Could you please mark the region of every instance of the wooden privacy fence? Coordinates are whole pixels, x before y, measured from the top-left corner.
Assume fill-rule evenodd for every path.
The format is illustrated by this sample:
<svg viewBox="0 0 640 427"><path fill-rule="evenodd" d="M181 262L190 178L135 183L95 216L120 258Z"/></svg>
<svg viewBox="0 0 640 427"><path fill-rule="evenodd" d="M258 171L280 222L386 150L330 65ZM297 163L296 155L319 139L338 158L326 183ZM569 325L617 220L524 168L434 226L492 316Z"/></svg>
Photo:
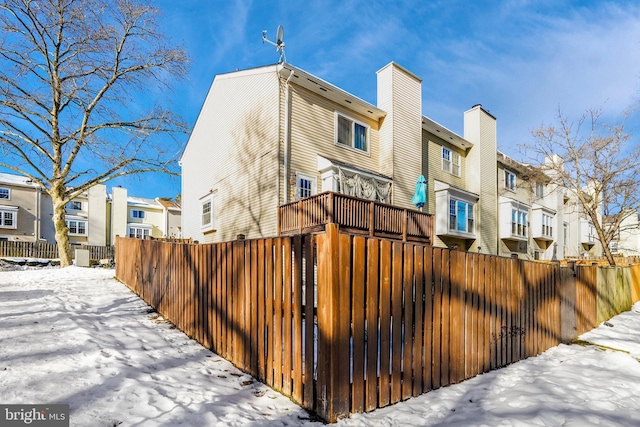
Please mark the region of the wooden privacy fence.
<svg viewBox="0 0 640 427"><path fill-rule="evenodd" d="M202 245L190 245L117 238L116 276L183 331L250 374L331 422L346 414L373 410L508 364L539 353L559 343L567 330L576 336L596 326L596 266L576 266L574 270L553 265L431 247L423 245L341 233L335 224L328 224L325 233Z"/></svg>
<svg viewBox="0 0 640 427"><path fill-rule="evenodd" d="M40 258L59 258L57 243L32 242L20 241L0 241L0 256L7 257ZM78 248L79 249L88 249L90 254L90 259L114 259L115 246L72 245L72 249ZM72 256L75 257L75 252L72 250Z"/></svg>

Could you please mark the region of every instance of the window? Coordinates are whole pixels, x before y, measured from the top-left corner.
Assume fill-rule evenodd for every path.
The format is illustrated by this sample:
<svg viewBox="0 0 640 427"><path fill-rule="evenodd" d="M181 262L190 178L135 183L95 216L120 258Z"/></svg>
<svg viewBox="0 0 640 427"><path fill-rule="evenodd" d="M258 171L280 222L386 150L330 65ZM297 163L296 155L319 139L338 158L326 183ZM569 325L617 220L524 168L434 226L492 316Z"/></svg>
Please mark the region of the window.
<svg viewBox="0 0 640 427"><path fill-rule="evenodd" d="M460 176L460 161L461 157L460 154L445 147L442 147L442 169L456 176Z"/></svg>
<svg viewBox="0 0 640 427"><path fill-rule="evenodd" d="M207 200L202 203L201 216L201 225L203 228L206 227L211 227L212 225L212 202L211 200Z"/></svg>
<svg viewBox="0 0 640 427"><path fill-rule="evenodd" d="M474 206L471 204L457 199L451 198L449 202L449 229L456 231L470 233L474 233Z"/></svg>
<svg viewBox="0 0 640 427"><path fill-rule="evenodd" d="M511 234L515 236L523 237L527 237L527 212L517 209L512 209L511 214Z"/></svg>
<svg viewBox="0 0 640 427"><path fill-rule="evenodd" d="M544 185L541 183L536 183L535 186L535 194L537 198L543 198L544 196Z"/></svg>
<svg viewBox="0 0 640 427"><path fill-rule="evenodd" d="M9 209L0 209L0 228L4 228L15 229L17 228L17 208L11 208Z"/></svg>
<svg viewBox="0 0 640 427"><path fill-rule="evenodd" d="M504 171L504 184L505 188L511 191L516 191L516 177L514 173L506 169Z"/></svg>
<svg viewBox="0 0 640 427"><path fill-rule="evenodd" d="M71 202L67 203L66 208L69 210L82 210L82 202L78 201L69 201Z"/></svg>
<svg viewBox="0 0 640 427"><path fill-rule="evenodd" d="M86 235L87 233L87 223L86 221L76 220L66 220L66 223L69 230L69 234L72 235Z"/></svg>
<svg viewBox="0 0 640 427"><path fill-rule="evenodd" d="M300 199L312 196L312 195L316 194L317 186L317 181L315 176L310 175L302 173L296 173L296 179L295 200Z"/></svg>
<svg viewBox="0 0 640 427"><path fill-rule="evenodd" d="M148 228L136 227L128 227L128 234L130 238L131 238L147 239L148 238L150 234L150 229Z"/></svg>
<svg viewBox="0 0 640 427"><path fill-rule="evenodd" d="M369 149L369 145L368 141L369 137L369 128L365 125L340 114L336 113L336 143L350 147L359 150L367 152Z"/></svg>
<svg viewBox="0 0 640 427"><path fill-rule="evenodd" d="M131 213L132 218L144 219L145 217L145 212L141 210L132 210Z"/></svg>
<svg viewBox="0 0 640 427"><path fill-rule="evenodd" d="M551 237L553 236L552 217L543 213L542 216L542 234L546 236Z"/></svg>
<svg viewBox="0 0 640 427"><path fill-rule="evenodd" d="M0 188L0 199L10 200L10 189L6 188Z"/></svg>

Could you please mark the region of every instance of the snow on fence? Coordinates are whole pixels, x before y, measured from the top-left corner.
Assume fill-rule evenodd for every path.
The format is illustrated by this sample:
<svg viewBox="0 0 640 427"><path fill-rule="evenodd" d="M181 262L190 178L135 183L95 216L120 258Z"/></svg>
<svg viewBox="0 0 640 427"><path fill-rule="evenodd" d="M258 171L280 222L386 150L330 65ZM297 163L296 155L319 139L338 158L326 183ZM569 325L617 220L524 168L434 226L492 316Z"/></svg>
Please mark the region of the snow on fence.
<svg viewBox="0 0 640 427"><path fill-rule="evenodd" d="M327 224L324 233L199 245L117 238L116 276L182 331L268 385L331 422L348 413L370 411L532 356L597 326L599 307L607 302L611 287L598 282L598 266L548 264L459 251L340 232L335 224ZM638 296L639 265L625 272L634 299ZM618 310L628 309L632 301L624 301Z"/></svg>
<svg viewBox="0 0 640 427"><path fill-rule="evenodd" d="M0 241L0 257L40 258L54 259L59 257L58 251L58 247L56 243L33 242L19 241ZM90 258L95 260L104 259L114 259L115 246L72 245L72 248L85 249L89 250ZM72 250L72 256L75 256L75 252Z"/></svg>

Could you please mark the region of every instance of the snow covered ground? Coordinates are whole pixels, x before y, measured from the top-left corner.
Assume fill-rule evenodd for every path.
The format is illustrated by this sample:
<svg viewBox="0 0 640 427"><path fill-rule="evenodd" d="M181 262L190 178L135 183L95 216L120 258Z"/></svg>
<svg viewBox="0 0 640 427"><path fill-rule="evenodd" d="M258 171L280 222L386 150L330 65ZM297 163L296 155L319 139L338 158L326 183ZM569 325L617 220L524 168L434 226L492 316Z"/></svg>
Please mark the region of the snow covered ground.
<svg viewBox="0 0 640 427"><path fill-rule="evenodd" d="M239 371L223 359L200 346L150 311L147 305L123 285L113 279L114 270L71 268L0 271L0 404L69 403L71 411L71 426L134 426L321 425L291 401ZM620 315L580 338L599 346L561 345L533 358L368 414L356 414L339 422L339 426L592 426L640 426L640 312L640 304L636 304L631 311Z"/></svg>

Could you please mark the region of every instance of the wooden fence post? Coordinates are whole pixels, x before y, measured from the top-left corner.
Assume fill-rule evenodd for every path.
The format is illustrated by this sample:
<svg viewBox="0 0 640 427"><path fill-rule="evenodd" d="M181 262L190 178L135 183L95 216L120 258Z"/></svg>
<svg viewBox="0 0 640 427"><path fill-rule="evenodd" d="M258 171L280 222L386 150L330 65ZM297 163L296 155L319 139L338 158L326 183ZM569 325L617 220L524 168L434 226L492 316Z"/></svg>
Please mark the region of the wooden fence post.
<svg viewBox="0 0 640 427"><path fill-rule="evenodd" d="M349 302L349 283L340 284L340 249L338 228L337 224L326 224L325 234L318 235L318 373L317 413L328 422L335 422L340 416L349 414L349 363L345 362L349 360L349 329L350 325Z"/></svg>

